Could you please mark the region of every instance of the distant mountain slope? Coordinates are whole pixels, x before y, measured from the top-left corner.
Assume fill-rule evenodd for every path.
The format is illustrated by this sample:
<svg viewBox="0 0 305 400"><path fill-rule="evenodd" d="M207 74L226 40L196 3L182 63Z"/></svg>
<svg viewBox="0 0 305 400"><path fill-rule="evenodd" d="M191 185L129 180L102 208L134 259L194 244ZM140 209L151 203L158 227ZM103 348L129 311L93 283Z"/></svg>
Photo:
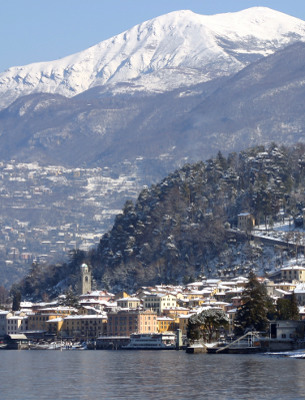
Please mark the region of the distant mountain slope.
<svg viewBox="0 0 305 400"><path fill-rule="evenodd" d="M57 60L10 68L6 71L0 74L0 107L4 107L22 95L39 92L54 93L70 97L96 86L107 85L116 92L141 90L161 92L179 87L207 81L216 77L225 76L235 73L254 61L296 41L305 39L305 22L295 18L264 7L255 7L240 12L206 16L196 14L190 11L176 11L142 23L118 35L76 54ZM117 83L128 82L128 86L112 88Z"/></svg>
<svg viewBox="0 0 305 400"><path fill-rule="evenodd" d="M7 109L0 111L0 158L4 160L14 159L26 162L35 160L45 164L76 166L84 164L108 167L115 173L122 171L125 162L133 164L141 160L137 175L146 183L153 182L186 162L193 162L209 157L219 150L224 152L237 151L254 144L266 144L272 141L285 144L289 144L304 140L305 112L305 104L303 100L305 95L305 43L300 42L287 47L250 65L232 77L215 80L205 83L160 94L148 95L143 94L107 96L102 87L96 87L70 99L58 95L44 94L36 94L18 99Z"/></svg>
<svg viewBox="0 0 305 400"><path fill-rule="evenodd" d="M202 103L181 119L178 119L176 127L185 126L183 134L189 138L189 142L196 144L203 139L211 152L220 149L224 151L239 150L257 144L266 144L274 141L288 145L292 143L305 142L305 104L303 100L305 95L305 45L302 41L277 52L250 65L225 82L215 91L204 99ZM187 150L192 153L192 147Z"/></svg>
<svg viewBox="0 0 305 400"><path fill-rule="evenodd" d="M240 153L232 153L226 158L219 152L217 156L207 161L185 166L169 175L157 184L142 190L136 202L127 201L120 214L116 216L112 229L102 237L98 246L87 253L78 251L72 252L70 262L62 265L53 265L49 267L36 265L19 286L24 295L38 297L45 293L52 296L71 285L75 287L78 281L79 267L84 261L90 264L94 278L99 288L106 287L114 291L125 290L133 291L140 287L163 283L177 283L186 282L201 275L212 276L232 276L247 273L253 269L261 273L273 271L285 259L289 258L289 252L283 243L275 248L269 247L261 243L253 243L245 233L232 231L229 226L236 226L238 213L248 211L254 215L257 222L263 223L268 219L270 223L283 219L281 211L294 216L305 206L303 196L305 185L305 145L298 145L290 148L278 147L274 144L266 148L259 146Z"/></svg>

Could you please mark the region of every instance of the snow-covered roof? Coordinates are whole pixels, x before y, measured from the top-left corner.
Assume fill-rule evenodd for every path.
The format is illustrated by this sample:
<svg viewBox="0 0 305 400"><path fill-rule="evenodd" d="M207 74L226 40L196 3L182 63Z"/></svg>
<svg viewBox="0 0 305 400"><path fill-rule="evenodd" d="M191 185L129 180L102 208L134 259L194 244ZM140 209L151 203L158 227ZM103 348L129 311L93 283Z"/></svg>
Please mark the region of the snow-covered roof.
<svg viewBox="0 0 305 400"><path fill-rule="evenodd" d="M160 321L174 321L174 319L166 316L160 316L162 317L157 317L157 320Z"/></svg>
<svg viewBox="0 0 305 400"><path fill-rule="evenodd" d="M201 281L197 281L199 282L192 282L186 285L187 287L194 286L202 286L203 284L203 282Z"/></svg>
<svg viewBox="0 0 305 400"><path fill-rule="evenodd" d="M107 315L104 313L105 314L91 315L70 315L64 318L66 320L76 320L93 319L107 319Z"/></svg>
<svg viewBox="0 0 305 400"><path fill-rule="evenodd" d="M232 314L237 312L237 309L235 308L227 311L228 314Z"/></svg>
<svg viewBox="0 0 305 400"><path fill-rule="evenodd" d="M11 339L20 340L27 340L27 339L26 335L22 334L10 334L8 335Z"/></svg>
<svg viewBox="0 0 305 400"><path fill-rule="evenodd" d="M181 319L187 319L191 317L192 315L196 314L196 312L191 310L190 311L188 314L181 314L178 316L180 320Z"/></svg>
<svg viewBox="0 0 305 400"><path fill-rule="evenodd" d="M297 285L294 290L294 293L297 294L301 294L305 293L305 284L299 284L301 285Z"/></svg>
<svg viewBox="0 0 305 400"><path fill-rule="evenodd" d="M11 316L6 318L8 319L6 320L21 320L26 319L29 317L27 316Z"/></svg>
<svg viewBox="0 0 305 400"><path fill-rule="evenodd" d="M47 307L40 310L41 311L57 312L61 311L66 312L70 311L73 312L77 312L77 309L72 307L64 306L58 306L56 307Z"/></svg>
<svg viewBox="0 0 305 400"><path fill-rule="evenodd" d="M222 284L220 285L218 285L218 289L229 290L233 289L232 288L231 286L227 286Z"/></svg>
<svg viewBox="0 0 305 400"><path fill-rule="evenodd" d="M230 303L225 302L221 301L216 301L212 303L209 304L217 305L221 306L222 305L228 306Z"/></svg>
<svg viewBox="0 0 305 400"><path fill-rule="evenodd" d="M20 307L23 308L29 308L33 306L33 303L28 301L24 301L20 302Z"/></svg>
<svg viewBox="0 0 305 400"><path fill-rule="evenodd" d="M232 281L237 282L246 282L244 283L248 282L248 278L247 278L243 276L239 276L237 277L232 279Z"/></svg>
<svg viewBox="0 0 305 400"><path fill-rule="evenodd" d="M275 288L276 292L283 295L287 295L291 294L291 293L278 288Z"/></svg>
<svg viewBox="0 0 305 400"><path fill-rule="evenodd" d="M222 287L223 286L228 286L232 287L230 286L235 286L237 283L234 281L223 281L218 285Z"/></svg>
<svg viewBox="0 0 305 400"><path fill-rule="evenodd" d="M45 322L49 323L53 323L62 322L63 320L63 318L59 317L58 318L50 319Z"/></svg>
<svg viewBox="0 0 305 400"><path fill-rule="evenodd" d="M125 298L117 299L117 303L127 301L131 302L129 301L139 302L140 300L139 298L133 297L127 297Z"/></svg>
<svg viewBox="0 0 305 400"><path fill-rule="evenodd" d="M205 283L205 284L210 285L216 284L215 285L219 283L220 282L222 281L219 279L207 279Z"/></svg>
<svg viewBox="0 0 305 400"><path fill-rule="evenodd" d="M169 296L176 297L176 296L170 293L151 293L149 294L143 298L152 297L157 297L162 298L166 296Z"/></svg>
<svg viewBox="0 0 305 400"><path fill-rule="evenodd" d="M300 270L305 271L305 266L300 266L294 265L296 266L289 266L281 268L281 272L282 271Z"/></svg>

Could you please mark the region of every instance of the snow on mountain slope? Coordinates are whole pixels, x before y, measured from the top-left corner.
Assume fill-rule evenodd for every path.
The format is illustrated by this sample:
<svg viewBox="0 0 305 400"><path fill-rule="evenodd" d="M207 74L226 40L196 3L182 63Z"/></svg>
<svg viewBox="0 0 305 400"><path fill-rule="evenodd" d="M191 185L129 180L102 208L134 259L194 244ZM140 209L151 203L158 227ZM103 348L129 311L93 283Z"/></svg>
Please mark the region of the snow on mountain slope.
<svg viewBox="0 0 305 400"><path fill-rule="evenodd" d="M0 107L4 107L20 96L36 92L56 93L69 97L76 95L92 87L100 85L113 85L126 81L130 85L124 86L124 90L136 90L163 91L184 85L204 82L217 77L237 72L252 61L272 53L278 49L298 40L305 40L305 22L298 19L264 7L255 7L239 12L206 16L196 14L190 11L177 11L147 21L81 52L55 61L38 63L11 68L0 74Z"/></svg>

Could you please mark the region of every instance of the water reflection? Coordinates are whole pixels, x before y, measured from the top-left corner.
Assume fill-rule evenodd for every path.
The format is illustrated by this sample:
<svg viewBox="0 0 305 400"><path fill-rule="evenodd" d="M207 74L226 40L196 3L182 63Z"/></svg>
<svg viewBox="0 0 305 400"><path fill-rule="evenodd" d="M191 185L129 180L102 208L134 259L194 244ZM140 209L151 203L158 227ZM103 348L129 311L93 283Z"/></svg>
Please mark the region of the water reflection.
<svg viewBox="0 0 305 400"><path fill-rule="evenodd" d="M263 355L189 355L184 352L168 351L72 351L68 352L52 351L2 351L0 357L0 400L68 399L81 400L102 399L113 400L122 399L157 400L216 399L221 400L256 399L304 399L305 382L304 384L305 361L286 358L276 358Z"/></svg>

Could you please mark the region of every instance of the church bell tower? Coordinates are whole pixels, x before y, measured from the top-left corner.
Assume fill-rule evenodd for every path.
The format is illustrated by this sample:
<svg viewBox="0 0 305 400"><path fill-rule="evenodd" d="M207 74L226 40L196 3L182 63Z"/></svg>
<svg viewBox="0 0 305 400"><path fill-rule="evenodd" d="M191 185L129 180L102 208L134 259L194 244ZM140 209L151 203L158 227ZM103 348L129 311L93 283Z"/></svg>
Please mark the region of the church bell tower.
<svg viewBox="0 0 305 400"><path fill-rule="evenodd" d="M81 294L85 294L89 292L91 292L91 273L87 264L85 264L85 263L81 265Z"/></svg>

